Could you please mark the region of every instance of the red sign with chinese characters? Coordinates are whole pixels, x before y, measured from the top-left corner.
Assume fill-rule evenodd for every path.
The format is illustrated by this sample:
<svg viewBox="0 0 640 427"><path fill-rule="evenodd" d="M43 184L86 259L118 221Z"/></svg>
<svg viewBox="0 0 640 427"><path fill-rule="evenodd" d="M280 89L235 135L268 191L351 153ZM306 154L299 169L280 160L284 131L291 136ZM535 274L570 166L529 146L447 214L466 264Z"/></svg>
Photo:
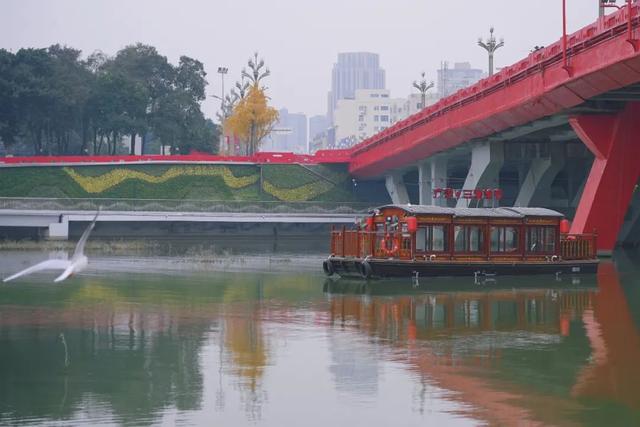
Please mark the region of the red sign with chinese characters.
<svg viewBox="0 0 640 427"><path fill-rule="evenodd" d="M479 200L483 199L488 200L499 200L503 198L503 193L501 189L464 189L442 188L435 188L433 191L433 198L456 199L466 199L470 200L472 199Z"/></svg>

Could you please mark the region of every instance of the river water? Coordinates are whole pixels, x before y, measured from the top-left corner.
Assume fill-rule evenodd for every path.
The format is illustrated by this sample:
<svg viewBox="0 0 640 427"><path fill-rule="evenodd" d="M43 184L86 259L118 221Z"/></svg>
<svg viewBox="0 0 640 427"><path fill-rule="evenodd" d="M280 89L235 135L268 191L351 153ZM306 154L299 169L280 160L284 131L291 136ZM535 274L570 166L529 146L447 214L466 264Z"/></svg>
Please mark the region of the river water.
<svg viewBox="0 0 640 427"><path fill-rule="evenodd" d="M620 252L611 260L603 260L597 276L501 278L474 282L473 278L383 282L327 281L320 273L321 254L296 250L296 255L279 252L193 255L120 255L90 254L90 269L60 284L51 284L55 273L33 275L0 286L0 425L258 425L262 426L587 425L640 425L640 255ZM50 256L38 251L4 251L0 253L0 278Z"/></svg>

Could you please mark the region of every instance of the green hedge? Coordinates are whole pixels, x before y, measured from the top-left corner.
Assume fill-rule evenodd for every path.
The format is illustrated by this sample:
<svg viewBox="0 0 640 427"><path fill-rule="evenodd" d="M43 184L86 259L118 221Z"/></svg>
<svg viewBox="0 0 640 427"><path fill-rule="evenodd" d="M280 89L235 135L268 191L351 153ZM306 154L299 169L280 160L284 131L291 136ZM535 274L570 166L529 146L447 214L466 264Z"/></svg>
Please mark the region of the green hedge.
<svg viewBox="0 0 640 427"><path fill-rule="evenodd" d="M191 175L177 176L160 183L153 183L135 178L128 178L98 193L89 193L68 174L63 167L53 166L45 167L12 167L0 168L0 197L44 197L67 198L115 198L170 199L233 200L244 201L267 200L277 200L277 198L260 188L260 180L240 188L230 188L221 176L195 176ZM311 198L317 201L352 201L351 181L345 165L320 165L308 166L313 172L299 165L262 165L262 179L278 189L291 190L307 185L316 185L328 190ZM195 165L103 165L70 167L77 175L96 178L115 170L126 170L139 172L156 177L161 176L171 168L191 167ZM236 178L253 176L260 177L260 167L253 165L222 165L228 168Z"/></svg>

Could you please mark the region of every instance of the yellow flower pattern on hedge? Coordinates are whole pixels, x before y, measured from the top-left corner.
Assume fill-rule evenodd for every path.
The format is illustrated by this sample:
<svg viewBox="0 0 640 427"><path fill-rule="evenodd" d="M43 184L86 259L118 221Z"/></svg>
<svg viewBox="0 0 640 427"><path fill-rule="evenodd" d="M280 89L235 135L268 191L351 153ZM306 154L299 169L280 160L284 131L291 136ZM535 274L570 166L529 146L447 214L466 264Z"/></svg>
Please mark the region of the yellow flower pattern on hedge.
<svg viewBox="0 0 640 427"><path fill-rule="evenodd" d="M236 177L227 166L182 166L168 168L163 174L158 176L149 174L136 170L121 168L115 169L98 176L86 176L78 173L72 168L67 167L63 169L70 177L88 193L94 194L103 192L119 184L128 179L135 179L154 184L159 184L180 176L221 176L226 185L234 190L249 186L258 182L259 178L258 174ZM294 188L279 188L264 179L262 186L263 190L279 200L287 202L309 201L331 190L333 185L324 181L317 181Z"/></svg>
<svg viewBox="0 0 640 427"><path fill-rule="evenodd" d="M184 166L182 167L172 167L159 176L151 175L136 170L126 169L116 169L99 176L85 176L78 173L71 168L66 167L62 169L78 184L88 193L100 193L113 187L128 179L136 179L150 183L159 184L180 176L218 176L222 178L227 186L234 189L242 188L255 183L260 179L258 174L239 177L234 176L230 169L225 166L215 166L211 167L195 166Z"/></svg>
<svg viewBox="0 0 640 427"><path fill-rule="evenodd" d="M263 190L280 200L288 202L307 201L312 199L332 189L332 185L326 182L322 181L311 183L292 189L284 189L278 188L265 180L263 183Z"/></svg>

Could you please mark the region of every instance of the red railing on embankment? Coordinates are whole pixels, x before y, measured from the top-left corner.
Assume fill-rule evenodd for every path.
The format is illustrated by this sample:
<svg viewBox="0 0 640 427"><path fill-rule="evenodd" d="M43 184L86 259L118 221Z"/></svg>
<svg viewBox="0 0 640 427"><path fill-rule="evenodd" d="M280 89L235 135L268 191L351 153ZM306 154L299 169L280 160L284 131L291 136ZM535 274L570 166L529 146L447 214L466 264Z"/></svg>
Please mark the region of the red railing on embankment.
<svg viewBox="0 0 640 427"><path fill-rule="evenodd" d="M259 152L252 156L224 156L205 154L201 153L184 155L117 155L113 156L105 155L79 156L35 156L13 157L0 157L0 166L30 166L76 164L109 164L132 163L227 163L278 164L309 164L332 163L348 163L351 153L349 149L342 150L321 150L312 155L296 154L288 152Z"/></svg>

